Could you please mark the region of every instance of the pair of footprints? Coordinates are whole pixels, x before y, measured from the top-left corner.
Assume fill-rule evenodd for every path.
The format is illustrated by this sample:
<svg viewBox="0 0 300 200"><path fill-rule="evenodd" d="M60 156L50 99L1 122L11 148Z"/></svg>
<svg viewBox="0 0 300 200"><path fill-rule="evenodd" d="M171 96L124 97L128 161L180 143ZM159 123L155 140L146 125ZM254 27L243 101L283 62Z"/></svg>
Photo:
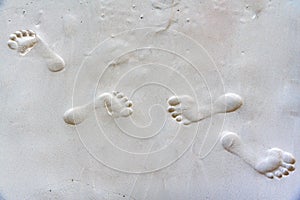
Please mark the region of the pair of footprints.
<svg viewBox="0 0 300 200"><path fill-rule="evenodd" d="M53 72L57 72L63 70L65 66L65 62L64 61L59 55L49 48L49 47L34 31L30 30L19 30L9 36L9 39L7 43L9 48L13 50L16 50L20 55L24 56L34 48L38 51L37 52L46 62L48 69Z"/></svg>
<svg viewBox="0 0 300 200"><path fill-rule="evenodd" d="M262 152L254 151L250 146L245 144L242 140L236 133L224 131L220 140L221 143L224 149L233 154L238 156L258 172L271 179L275 177L280 178L287 176L295 169L294 165L296 161L293 155L278 148L272 148ZM198 122L215 114L232 112L240 108L243 104L242 99L239 95L232 93L228 93L219 97L213 104L212 109L209 105L198 108L196 101L191 97L186 95L178 96L173 96L168 99L167 102L169 106L167 109L175 121L184 125L188 125L192 123ZM65 112L64 117L65 122L69 124L75 125L83 122L94 109L105 108L107 113L114 118L130 116L133 112L132 106L133 106L132 102L122 93L116 92L110 93L103 93L96 98L94 102L91 102L85 105L72 108Z"/></svg>
<svg viewBox="0 0 300 200"><path fill-rule="evenodd" d="M174 96L170 97L167 101L169 105L168 110L173 118L175 120L179 123L186 125L197 122L216 114L221 113L225 113L232 112L236 110L242 106L242 100L240 96L236 94L232 93L228 93L221 96L214 102L212 112L210 105L204 106L198 109L196 101L191 97L187 95L179 96ZM65 112L64 117L65 122L69 124L74 125L78 124L84 121L93 110L105 107L108 114L114 118L123 117L127 117L133 113L132 102L122 93L115 91L111 93L104 93L96 97L94 101L84 105L72 108Z"/></svg>
<svg viewBox="0 0 300 200"><path fill-rule="evenodd" d="M223 132L220 141L224 149L238 156L252 167L258 172L269 178L277 177L278 178L289 175L289 173L295 170L294 165L296 161L293 155L278 148L273 148L263 152L255 152L247 145L243 143L241 139L236 133L228 132ZM179 96L173 96L168 99L169 106L167 110L171 115L174 120L185 125L198 122L215 114L233 112L242 106L242 100L240 96L232 93L228 93L221 96L214 102L212 110L210 106L205 106L198 108L197 104L193 98L187 95ZM64 117L65 122L69 124L75 125L83 122L94 109L105 107L107 112L110 116L115 118L120 117L129 117L133 112L132 103L124 94L117 92L113 92L111 93L105 93L97 97L95 101L79 107L72 108L65 112ZM20 30L10 35L7 43L10 49L15 50L22 56L26 55L29 51L35 47L37 51L45 60L49 70L53 72L61 71L65 65L64 61L60 56L50 49L48 45L32 30Z"/></svg>

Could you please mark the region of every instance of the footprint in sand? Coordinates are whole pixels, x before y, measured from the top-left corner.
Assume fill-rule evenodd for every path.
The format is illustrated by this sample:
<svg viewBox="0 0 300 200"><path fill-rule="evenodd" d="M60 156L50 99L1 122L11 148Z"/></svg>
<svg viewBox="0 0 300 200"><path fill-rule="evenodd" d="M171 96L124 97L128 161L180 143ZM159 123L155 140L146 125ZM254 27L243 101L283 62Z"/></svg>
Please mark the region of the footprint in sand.
<svg viewBox="0 0 300 200"><path fill-rule="evenodd" d="M213 115L220 113L225 113L232 112L240 108L243 103L242 99L239 95L232 93L226 93L218 98L213 104L212 111L211 109L211 105L206 105L199 108L196 101L191 97L187 95L177 96L173 96L169 98L167 102L169 103L168 111L171 115L176 121L185 125L188 125L192 123L198 122Z"/></svg>
<svg viewBox="0 0 300 200"><path fill-rule="evenodd" d="M80 106L72 108L66 111L63 118L65 122L72 125L76 125L82 122L87 118L89 114L93 112L94 109L98 110L99 109L104 109L104 111L108 113L111 117L116 118L123 117L127 117L132 114L133 111L132 106L133 105L131 101L122 93L114 91L115 92L109 93L104 93L95 98L95 100L87 104Z"/></svg>
<svg viewBox="0 0 300 200"><path fill-rule="evenodd" d="M222 133L221 143L224 148L228 151L238 156L239 157L252 167L258 172L262 174L271 179L275 177L280 178L284 176L288 176L291 172L295 170L294 165L296 161L293 155L278 148L272 148L267 150L263 152L256 152L249 146L243 143L242 139L235 133L226 131Z"/></svg>
<svg viewBox="0 0 300 200"><path fill-rule="evenodd" d="M9 48L13 50L16 50L22 56L24 56L34 48L35 48L42 58L45 59L48 69L53 72L62 71L60 70L64 69L65 64L63 59L56 53L49 48L49 47L35 32L31 30L19 30L21 31L17 31L9 36L9 39L7 43Z"/></svg>

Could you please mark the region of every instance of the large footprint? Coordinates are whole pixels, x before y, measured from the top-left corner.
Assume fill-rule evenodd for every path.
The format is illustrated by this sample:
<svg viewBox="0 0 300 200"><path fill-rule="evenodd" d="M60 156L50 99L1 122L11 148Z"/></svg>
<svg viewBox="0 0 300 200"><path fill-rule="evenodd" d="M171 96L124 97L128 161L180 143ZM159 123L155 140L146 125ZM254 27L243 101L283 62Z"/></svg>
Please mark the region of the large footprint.
<svg viewBox="0 0 300 200"><path fill-rule="evenodd" d="M109 93L104 93L98 96L94 101L84 105L72 108L66 111L63 117L65 122L72 125L76 125L84 121L88 116L95 109L104 109L111 117L116 118L123 117L127 117L132 114L133 111L132 106L133 105L131 101L122 93L114 91L115 92Z"/></svg>
<svg viewBox="0 0 300 200"><path fill-rule="evenodd" d="M241 107L243 103L242 99L239 95L232 93L226 93L218 98L214 103L212 109L210 105L206 105L198 108L198 105L193 98L187 95L178 96L174 96L170 97L167 101L169 105L168 110L171 114L171 115L177 122L182 123L186 125L200 121L211 116L219 113L223 113L232 112L236 110Z"/></svg>
<svg viewBox="0 0 300 200"><path fill-rule="evenodd" d="M258 172L262 174L271 179L275 177L280 178L284 176L288 176L291 172L295 170L294 165L296 161L293 155L278 148L272 148L261 153L259 152L254 152L250 147L243 143L240 137L236 133L224 131L222 136L221 141L222 146L228 151L238 156L252 167Z"/></svg>
<svg viewBox="0 0 300 200"><path fill-rule="evenodd" d="M27 54L31 49L36 48L41 57L45 60L49 70L53 72L62 71L60 70L64 69L65 64L63 59L56 53L49 48L49 47L34 31L30 30L19 30L21 31L17 31L9 36L9 39L7 43L9 48L13 50L15 50L20 53L19 54L23 56Z"/></svg>

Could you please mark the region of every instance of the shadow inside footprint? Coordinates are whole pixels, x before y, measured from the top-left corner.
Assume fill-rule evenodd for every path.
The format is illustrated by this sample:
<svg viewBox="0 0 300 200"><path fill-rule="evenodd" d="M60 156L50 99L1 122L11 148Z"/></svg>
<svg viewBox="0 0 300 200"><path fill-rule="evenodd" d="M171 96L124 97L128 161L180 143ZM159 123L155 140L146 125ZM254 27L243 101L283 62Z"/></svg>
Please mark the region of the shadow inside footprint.
<svg viewBox="0 0 300 200"><path fill-rule="evenodd" d="M37 40L35 32L31 30L19 30L21 31L17 31L9 36L9 39L7 43L9 48L13 50L15 50L20 53L20 55L24 56L25 55L36 45L38 40Z"/></svg>

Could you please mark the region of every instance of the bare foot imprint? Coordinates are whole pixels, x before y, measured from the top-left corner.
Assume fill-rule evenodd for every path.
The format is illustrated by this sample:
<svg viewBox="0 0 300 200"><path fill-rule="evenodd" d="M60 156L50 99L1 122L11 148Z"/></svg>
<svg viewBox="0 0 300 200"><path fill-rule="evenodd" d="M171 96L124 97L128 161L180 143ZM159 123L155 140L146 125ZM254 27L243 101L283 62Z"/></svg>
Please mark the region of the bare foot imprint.
<svg viewBox="0 0 300 200"><path fill-rule="evenodd" d="M193 98L187 95L178 96L174 96L170 97L167 101L169 105L168 110L171 114L171 115L177 122L182 123L186 125L200 121L211 116L219 113L223 113L232 112L236 110L241 107L243 103L242 99L239 95L232 93L228 93L221 96L214 102L212 111L210 108L210 105L203 106L198 108L198 105Z"/></svg>
<svg viewBox="0 0 300 200"><path fill-rule="evenodd" d="M295 170L294 165L296 161L293 155L278 148L272 148L265 151L261 153L257 152L253 152L253 150L248 145L244 144L240 137L236 133L224 131L221 139L221 143L224 148L228 151L238 156L252 167L258 172L262 174L271 179L275 177L280 178L284 176L288 176L291 172Z"/></svg>
<svg viewBox="0 0 300 200"><path fill-rule="evenodd" d="M22 56L24 56L34 48L36 48L41 57L46 61L49 70L53 72L62 71L60 70L64 69L65 64L63 59L56 53L49 48L49 47L34 31L30 30L19 30L21 31L17 31L9 36L9 39L7 43L9 48L13 50L16 50Z"/></svg>
<svg viewBox="0 0 300 200"><path fill-rule="evenodd" d="M25 55L35 46L38 40L37 40L35 32L34 32L31 30L19 30L21 31L17 31L9 36L9 40L8 43L7 43L10 49L17 50L20 54L24 56Z"/></svg>
<svg viewBox="0 0 300 200"><path fill-rule="evenodd" d="M108 114L113 118L126 117L130 116L133 112L132 105L133 105L131 101L124 94L119 92L114 91L111 93L104 93L96 97L95 101L93 101L87 104L80 106L72 108L66 111L63 117L65 122L72 125L76 125L82 122L87 118L89 114L93 112L94 109L99 109L103 108L103 110L105 109Z"/></svg>

